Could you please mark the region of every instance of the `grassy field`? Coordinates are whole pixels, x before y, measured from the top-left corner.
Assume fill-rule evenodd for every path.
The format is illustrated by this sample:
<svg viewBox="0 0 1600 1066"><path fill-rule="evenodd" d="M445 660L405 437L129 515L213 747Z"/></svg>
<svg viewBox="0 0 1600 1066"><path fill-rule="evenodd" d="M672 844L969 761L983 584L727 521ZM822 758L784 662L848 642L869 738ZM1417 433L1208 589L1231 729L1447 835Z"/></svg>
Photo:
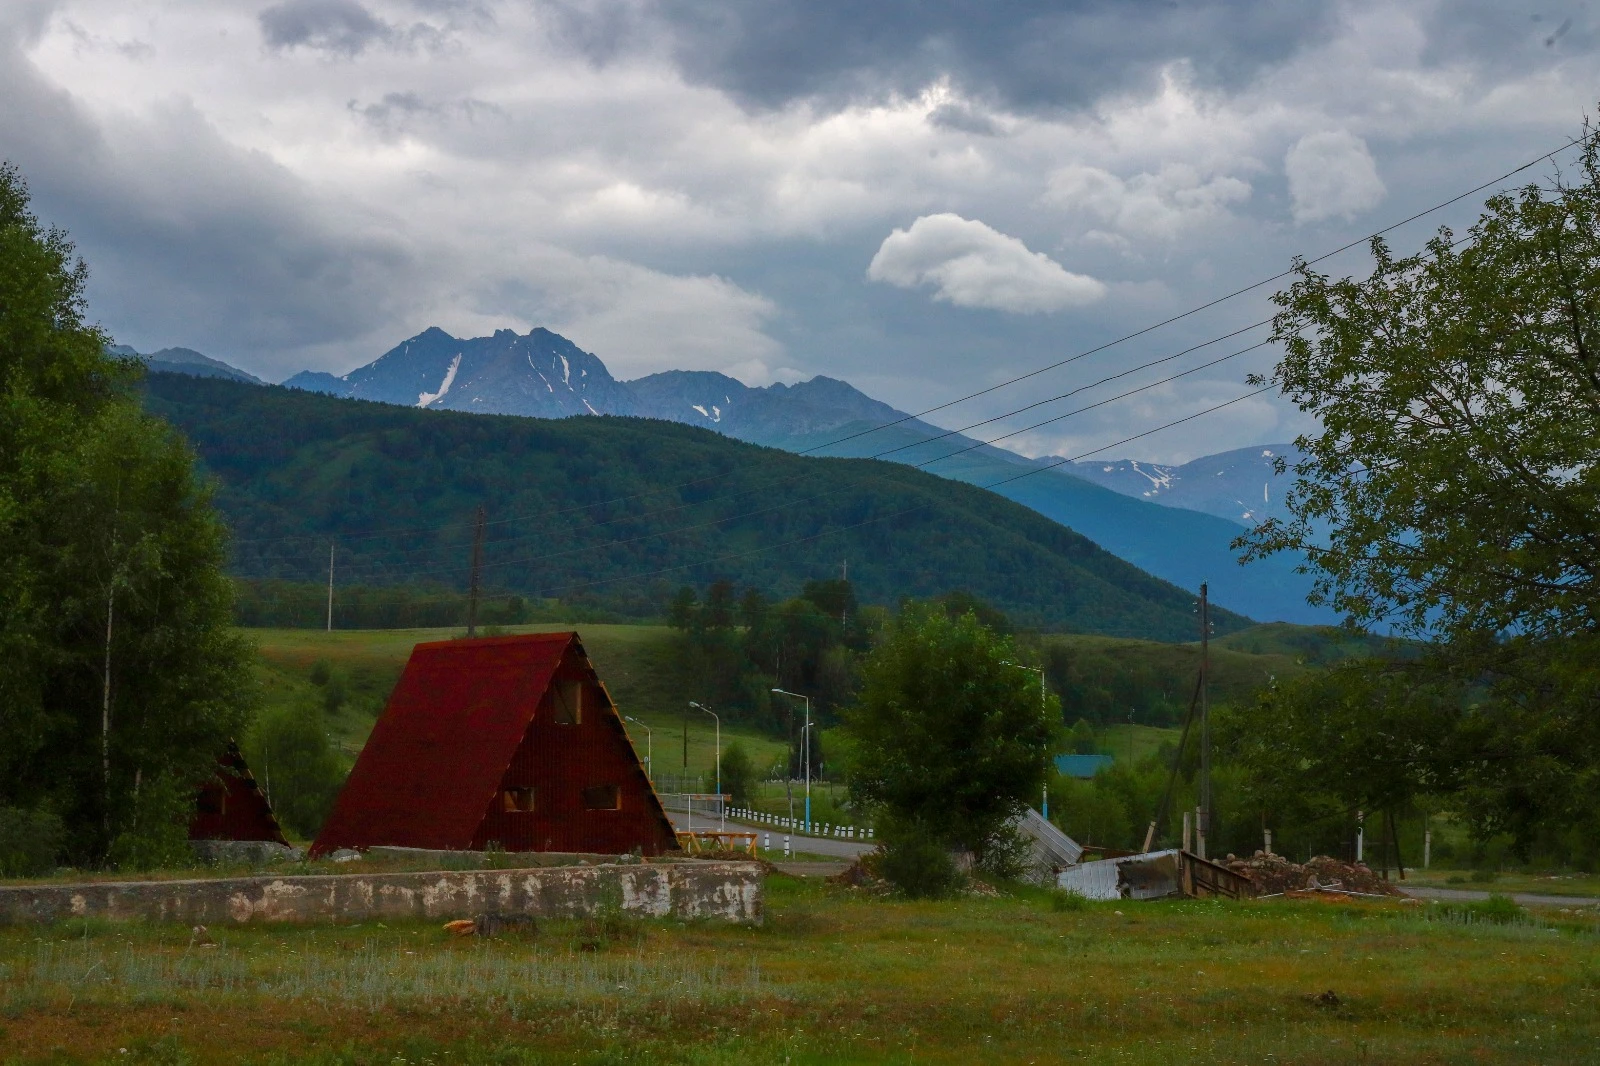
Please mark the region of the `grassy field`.
<svg viewBox="0 0 1600 1066"><path fill-rule="evenodd" d="M1164 743L1176 745L1181 735L1181 729L1177 728L1119 724L1106 726L1097 733L1097 741L1102 751L1111 755L1119 762L1132 761L1137 763L1157 752Z"/></svg>
<svg viewBox="0 0 1600 1066"><path fill-rule="evenodd" d="M216 947L194 946L189 929L156 924L115 926L92 922L0 930L0 1060L7 1064L60 1063L496 1063L1020 1063L1083 1060L1124 1063L1591 1063L1600 1033L1600 928L1591 918L1523 918L1501 925L1437 905L1175 902L1062 905L1039 891L942 903L889 902L776 874L768 880L767 920L760 929L628 920L552 924L501 939L451 939L435 924L213 928Z"/></svg>

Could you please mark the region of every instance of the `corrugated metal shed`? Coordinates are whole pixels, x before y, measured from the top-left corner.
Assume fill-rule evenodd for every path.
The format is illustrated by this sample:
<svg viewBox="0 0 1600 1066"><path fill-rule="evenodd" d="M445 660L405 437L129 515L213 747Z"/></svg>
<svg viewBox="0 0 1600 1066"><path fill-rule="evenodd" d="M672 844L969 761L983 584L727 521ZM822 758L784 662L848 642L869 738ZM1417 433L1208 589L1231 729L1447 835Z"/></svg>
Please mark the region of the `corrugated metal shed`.
<svg viewBox="0 0 1600 1066"><path fill-rule="evenodd" d="M236 743L230 741L226 751L219 757L217 774L199 788L196 798L196 810L187 835L192 840L270 841L287 846L287 841L266 797L257 784Z"/></svg>
<svg viewBox="0 0 1600 1066"><path fill-rule="evenodd" d="M1082 856L1084 848L1043 817L1038 811L1029 808L1012 821L1013 827L1031 843L1030 871L1026 879L1042 885L1051 885L1059 872L1078 863Z"/></svg>
<svg viewBox="0 0 1600 1066"><path fill-rule="evenodd" d="M316 855L338 848L383 845L452 850L566 851L658 854L675 846L675 837L614 705L573 632L426 643L415 647L402 676L312 849Z"/></svg>

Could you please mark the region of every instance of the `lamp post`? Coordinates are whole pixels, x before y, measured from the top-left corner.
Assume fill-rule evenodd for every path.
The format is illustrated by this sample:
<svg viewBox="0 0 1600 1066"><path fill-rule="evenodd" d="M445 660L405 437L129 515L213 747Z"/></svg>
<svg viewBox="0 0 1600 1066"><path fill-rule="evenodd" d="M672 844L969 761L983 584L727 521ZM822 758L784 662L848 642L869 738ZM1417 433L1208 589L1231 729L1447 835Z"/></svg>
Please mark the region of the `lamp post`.
<svg viewBox="0 0 1600 1066"><path fill-rule="evenodd" d="M653 734L649 726L635 718L630 716L623 716L628 721L639 725L647 732L647 752L646 763L647 775L650 779L653 787Z"/></svg>
<svg viewBox="0 0 1600 1066"><path fill-rule="evenodd" d="M725 831L725 803L722 799L720 774L721 770L720 753L720 717L714 712L694 701L690 701L688 706L713 716L715 723L716 773L716 789L719 799L719 805L721 829Z"/></svg>
<svg viewBox="0 0 1600 1066"><path fill-rule="evenodd" d="M803 700L805 705L805 721L803 734L804 740L803 762L805 781L805 796L804 825L806 833L810 831L811 823L811 799L810 790L811 776L810 729L811 725L810 714L810 701L808 696L787 691L780 688L773 688L771 692Z"/></svg>
<svg viewBox="0 0 1600 1066"><path fill-rule="evenodd" d="M1045 669L1041 667L1035 667L1002 660L1002 664L1013 668L1038 673L1040 681L1041 703L1041 711L1045 710L1047 698ZM1042 795L1041 816L1048 821L1048 781L1043 786Z"/></svg>

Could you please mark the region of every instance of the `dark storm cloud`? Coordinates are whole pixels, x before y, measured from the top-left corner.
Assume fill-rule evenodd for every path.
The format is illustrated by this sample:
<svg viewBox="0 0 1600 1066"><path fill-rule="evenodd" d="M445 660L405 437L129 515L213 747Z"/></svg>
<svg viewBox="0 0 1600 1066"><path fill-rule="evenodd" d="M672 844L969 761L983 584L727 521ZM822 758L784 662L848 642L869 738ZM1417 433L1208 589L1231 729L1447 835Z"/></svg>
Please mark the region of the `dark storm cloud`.
<svg viewBox="0 0 1600 1066"><path fill-rule="evenodd" d="M1116 0L871 0L735 0L717 5L692 0L658 0L650 11L666 25L678 63L689 79L726 90L749 106L778 106L800 97L836 103L893 92L913 92L946 74L965 92L1021 111L1082 105L1112 91L1146 83L1163 64L1186 59L1204 84L1237 86L1326 33L1331 5L1260 0ZM612 48L639 31L611 10L608 16L588 22L590 50ZM583 20L563 7L567 24Z"/></svg>
<svg viewBox="0 0 1600 1066"><path fill-rule="evenodd" d="M262 155L228 144L195 109L179 104L111 129L90 120L69 94L39 79L13 42L0 41L0 97L16 105L0 108L0 147L30 182L36 212L46 222L65 225L90 268L90 299L94 317L111 325L117 339L145 350L175 344L194 347L217 357L244 362L265 376L280 377L304 364L297 350L356 336L393 316L406 299L413 266L408 245L347 210L321 202L297 178Z"/></svg>

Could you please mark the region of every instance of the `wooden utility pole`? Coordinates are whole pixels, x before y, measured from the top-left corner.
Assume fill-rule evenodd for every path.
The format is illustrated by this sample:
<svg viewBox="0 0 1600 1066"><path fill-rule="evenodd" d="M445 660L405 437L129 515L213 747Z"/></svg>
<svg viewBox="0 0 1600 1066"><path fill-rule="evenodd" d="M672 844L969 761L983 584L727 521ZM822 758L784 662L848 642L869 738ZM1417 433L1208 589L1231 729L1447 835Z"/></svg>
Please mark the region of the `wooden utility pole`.
<svg viewBox="0 0 1600 1066"><path fill-rule="evenodd" d="M468 609L467 637L476 637L477 616L480 591L480 574L485 523L486 515L484 506L480 504L476 510L473 540Z"/></svg>
<svg viewBox="0 0 1600 1066"><path fill-rule="evenodd" d="M328 632L332 631L333 613L334 566L335 542L330 541L330 548L328 570L327 611L326 627Z"/></svg>
<svg viewBox="0 0 1600 1066"><path fill-rule="evenodd" d="M1207 842L1212 826L1211 755L1209 731L1208 686L1209 664L1209 626L1208 585L1201 583L1199 607L1202 653L1200 679L1200 744L1199 821L1196 827L1197 846L1196 853L1202 859L1207 858Z"/></svg>

